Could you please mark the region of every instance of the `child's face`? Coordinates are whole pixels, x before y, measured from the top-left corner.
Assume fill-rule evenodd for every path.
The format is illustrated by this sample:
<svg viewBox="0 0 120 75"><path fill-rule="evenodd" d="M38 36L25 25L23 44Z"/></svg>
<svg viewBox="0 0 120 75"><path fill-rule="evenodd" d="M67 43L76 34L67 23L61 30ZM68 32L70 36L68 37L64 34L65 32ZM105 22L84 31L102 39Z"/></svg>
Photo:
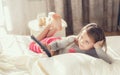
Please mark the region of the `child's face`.
<svg viewBox="0 0 120 75"><path fill-rule="evenodd" d="M83 50L91 50L89 49L93 48L94 44L94 40L89 37L86 30L83 30L79 38L78 39L78 44L80 49Z"/></svg>

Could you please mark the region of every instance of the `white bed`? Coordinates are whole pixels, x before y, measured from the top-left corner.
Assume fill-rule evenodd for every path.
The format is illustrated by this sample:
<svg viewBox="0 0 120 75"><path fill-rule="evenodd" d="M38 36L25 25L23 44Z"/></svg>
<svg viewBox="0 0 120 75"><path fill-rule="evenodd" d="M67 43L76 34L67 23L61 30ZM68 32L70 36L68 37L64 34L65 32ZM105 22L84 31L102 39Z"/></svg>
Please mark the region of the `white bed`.
<svg viewBox="0 0 120 75"><path fill-rule="evenodd" d="M120 63L120 45L119 47L120 40L120 36L113 36L107 37L108 50L108 54L113 58L114 58L114 62L111 64L109 64L100 59L97 59L93 57L83 54L77 53L65 54L56 56L49 58L46 56L38 54L31 52L28 48L29 43L31 40L29 36L11 35L3 35L5 36L0 36L0 75L119 75L120 73L120 67L119 69Z"/></svg>

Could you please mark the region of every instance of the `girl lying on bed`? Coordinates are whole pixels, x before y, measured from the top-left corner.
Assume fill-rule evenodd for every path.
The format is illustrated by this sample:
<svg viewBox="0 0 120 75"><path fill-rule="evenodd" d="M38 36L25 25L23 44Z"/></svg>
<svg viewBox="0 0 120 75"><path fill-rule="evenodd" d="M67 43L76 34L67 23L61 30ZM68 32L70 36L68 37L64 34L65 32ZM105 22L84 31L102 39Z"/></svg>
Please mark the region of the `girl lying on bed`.
<svg viewBox="0 0 120 75"><path fill-rule="evenodd" d="M55 16L57 17L57 19L53 17L54 18L53 23L55 25L57 25L52 28L56 30L51 34L51 36L47 36L49 35L47 33L51 32L52 31L48 29L49 30L45 35L44 37L40 35L37 39L43 43L43 44L47 46L50 51L52 55L56 55L66 53L74 53L78 52L80 53L84 53L91 56L98 58L100 58L104 60L109 63L112 63L112 59L106 54L107 49L106 46L106 40L104 32L101 28L96 25L98 24L92 23L91 23L82 28L80 32L77 36L59 37L51 37L55 33L60 30L62 29L58 29L57 30L57 26L59 28L59 25L61 28L61 23L60 19L61 20L60 16ZM40 47L34 42L31 42L29 47L30 49L31 50L37 53L44 53ZM102 50L102 48L103 46L105 50ZM43 32L48 30L47 29L45 30Z"/></svg>

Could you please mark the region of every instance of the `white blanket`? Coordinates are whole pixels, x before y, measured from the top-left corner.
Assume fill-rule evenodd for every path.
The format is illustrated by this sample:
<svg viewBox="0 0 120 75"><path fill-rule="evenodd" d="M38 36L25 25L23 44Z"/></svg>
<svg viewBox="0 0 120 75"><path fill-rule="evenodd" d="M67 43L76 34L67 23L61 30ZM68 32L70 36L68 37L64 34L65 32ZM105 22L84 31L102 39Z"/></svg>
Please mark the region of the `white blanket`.
<svg viewBox="0 0 120 75"><path fill-rule="evenodd" d="M108 51L107 51L109 55L116 59L116 58L120 58L120 36L110 36L106 37L107 41Z"/></svg>
<svg viewBox="0 0 120 75"><path fill-rule="evenodd" d="M0 57L0 75L119 75L120 73L120 67L119 69L120 63L119 54L116 53L117 50L115 50L115 53L119 56L115 58L116 57L115 56L113 53L114 61L112 64L109 64L104 61L100 59L95 58L84 54L78 53L71 53L67 54L59 55L49 58L46 56L38 54L36 54L32 52L28 49L28 45L31 40L28 36L21 36L8 35L4 36L0 36L0 48L1 52ZM108 50L108 52L111 56L112 55L112 51L110 50ZM108 40L106 41L108 41L114 38L107 37ZM110 48L113 49L113 47ZM112 43L114 43L113 41ZM109 46L109 43L108 44Z"/></svg>

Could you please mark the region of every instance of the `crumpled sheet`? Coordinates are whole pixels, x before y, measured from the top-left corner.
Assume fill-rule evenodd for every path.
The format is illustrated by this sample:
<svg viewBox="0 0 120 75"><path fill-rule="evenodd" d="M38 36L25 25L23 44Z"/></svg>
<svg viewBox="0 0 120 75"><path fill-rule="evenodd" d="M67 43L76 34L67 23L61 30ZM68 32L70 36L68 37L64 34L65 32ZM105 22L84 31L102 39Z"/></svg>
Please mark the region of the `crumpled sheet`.
<svg viewBox="0 0 120 75"><path fill-rule="evenodd" d="M0 46L1 44L0 51L1 49L0 58L0 75L119 75L120 73L120 67L119 69L120 63L120 59L118 58L114 59L114 62L111 64L109 64L104 61L100 59L95 58L84 54L78 53L71 53L54 56L50 58L46 56L41 54L37 54L30 51L27 47L30 41L31 41L29 37L18 36L10 35L11 36L0 37ZM6 42L7 40L7 44Z"/></svg>
<svg viewBox="0 0 120 75"><path fill-rule="evenodd" d="M58 55L50 58L46 56L40 55L36 55L32 56L26 55L14 57L10 57L8 58L7 56L7 60L2 64L1 64L2 62L0 61L0 73L3 75L119 75L120 73L120 67L119 69L120 64L120 60L119 59L113 60L115 61L111 64L109 64L104 61L100 59L95 58L84 54L78 53L70 53L68 54Z"/></svg>

